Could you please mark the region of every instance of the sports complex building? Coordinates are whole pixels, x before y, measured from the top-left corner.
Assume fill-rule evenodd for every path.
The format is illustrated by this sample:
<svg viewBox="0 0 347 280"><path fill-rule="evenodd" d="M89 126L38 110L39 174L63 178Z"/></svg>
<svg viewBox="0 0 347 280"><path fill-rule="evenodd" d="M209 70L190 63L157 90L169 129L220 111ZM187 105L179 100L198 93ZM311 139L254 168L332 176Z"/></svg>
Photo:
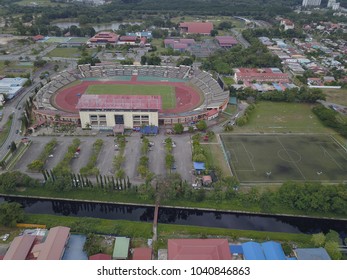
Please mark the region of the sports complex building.
<svg viewBox="0 0 347 280"><path fill-rule="evenodd" d="M189 66L172 67L166 66L145 66L106 64L100 64L95 66L87 65L80 65L75 70L61 72L39 90L36 96L34 113L39 124L56 122L65 123L75 123L84 128L107 130L124 129L135 129L147 125L159 126L164 125L172 125L176 123L190 124L203 119L208 120L217 117L219 113L226 108L229 97L229 92L220 78L214 79L211 74L198 70L193 71Z"/></svg>

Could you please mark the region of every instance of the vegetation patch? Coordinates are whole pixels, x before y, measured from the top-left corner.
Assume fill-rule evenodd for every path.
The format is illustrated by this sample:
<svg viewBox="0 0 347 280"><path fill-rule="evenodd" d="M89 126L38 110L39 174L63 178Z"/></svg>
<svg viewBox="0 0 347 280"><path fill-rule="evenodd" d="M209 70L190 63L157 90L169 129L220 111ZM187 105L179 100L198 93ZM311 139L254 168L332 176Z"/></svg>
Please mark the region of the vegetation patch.
<svg viewBox="0 0 347 280"><path fill-rule="evenodd" d="M103 140L101 139L97 139L94 143L92 149L92 153L86 166L82 167L80 170L80 174L85 176L92 175L97 175L99 174L99 170L96 166L98 156L102 148L103 144Z"/></svg>
<svg viewBox="0 0 347 280"><path fill-rule="evenodd" d="M58 163L56 167L53 170L53 171L57 176L59 175L66 174L70 174L71 171L70 164L71 161L75 155L76 152L81 142L80 141L78 138L74 138L72 143L68 148L68 150L64 157L62 161Z"/></svg>
<svg viewBox="0 0 347 280"><path fill-rule="evenodd" d="M57 142L56 138L53 138L52 140L45 145L44 149L41 153L38 158L27 165L27 168L32 172L39 172L43 170L45 162L48 158L50 154L52 154L53 151L57 144Z"/></svg>

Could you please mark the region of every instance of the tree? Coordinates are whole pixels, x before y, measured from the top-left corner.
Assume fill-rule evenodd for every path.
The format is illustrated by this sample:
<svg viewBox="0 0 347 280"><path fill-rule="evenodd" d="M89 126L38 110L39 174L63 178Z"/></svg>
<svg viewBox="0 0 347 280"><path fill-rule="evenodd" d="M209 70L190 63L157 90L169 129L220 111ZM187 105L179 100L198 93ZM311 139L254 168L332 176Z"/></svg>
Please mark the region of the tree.
<svg viewBox="0 0 347 280"><path fill-rule="evenodd" d="M203 131L207 129L207 124L204 120L200 120L196 125L196 126L199 131Z"/></svg>
<svg viewBox="0 0 347 280"><path fill-rule="evenodd" d="M316 233L318 234L313 234L312 237L312 241L315 247L320 247L324 246L326 239L325 235L322 233Z"/></svg>
<svg viewBox="0 0 347 280"><path fill-rule="evenodd" d="M337 242L333 241L328 241L327 243L326 241L325 247L324 247L330 256L333 260L338 260L342 259L342 254L339 248L339 244Z"/></svg>
<svg viewBox="0 0 347 280"><path fill-rule="evenodd" d="M12 141L10 146L10 150L13 154L14 151L16 151L17 147L14 141Z"/></svg>
<svg viewBox="0 0 347 280"><path fill-rule="evenodd" d="M0 205L0 223L5 226L9 226L13 227L15 226L17 222L19 222L23 221L24 217L24 211L22 208L21 204L17 203L13 202L15 203L4 203Z"/></svg>
<svg viewBox="0 0 347 280"><path fill-rule="evenodd" d="M211 30L210 34L212 37L216 37L214 36L218 35L218 30L214 29L212 30Z"/></svg>
<svg viewBox="0 0 347 280"><path fill-rule="evenodd" d="M5 60L4 63L5 66L9 66L11 62L9 60Z"/></svg>
<svg viewBox="0 0 347 280"><path fill-rule="evenodd" d="M173 128L174 132L177 134L182 134L184 129L184 128L183 124L179 123L176 123Z"/></svg>

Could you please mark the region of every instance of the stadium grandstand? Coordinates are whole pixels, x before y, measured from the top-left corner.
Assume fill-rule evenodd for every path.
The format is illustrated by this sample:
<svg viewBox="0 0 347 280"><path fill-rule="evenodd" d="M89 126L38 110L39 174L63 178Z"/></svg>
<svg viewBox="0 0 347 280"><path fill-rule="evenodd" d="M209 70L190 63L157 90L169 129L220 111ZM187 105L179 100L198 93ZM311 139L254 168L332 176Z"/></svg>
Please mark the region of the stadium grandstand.
<svg viewBox="0 0 347 280"><path fill-rule="evenodd" d="M197 70L193 71L191 67L182 65L178 67L145 65L141 66L133 65L99 64L94 66L87 64L78 66L77 70L63 71L54 77L38 91L35 100L35 108L34 112L38 123L73 123L83 127L87 124L96 129L111 129L114 125L123 124L125 129L145 125L172 125L176 123L191 124L202 119L209 120L216 117L226 108L229 97L229 92L219 78L214 79L212 75L204 71ZM90 85L107 83L112 85L119 83L123 86L142 88L138 85L151 85L151 87L172 87L175 100L173 108L166 109L161 107L165 102L154 97L158 98L157 94L134 93L133 96L141 95L137 97L132 97L126 93L104 98L100 92L84 94L86 89L80 87L86 84ZM156 106L142 107L150 98L154 98L157 102ZM134 98L143 101L141 108L132 108ZM115 101L123 101L124 107L117 107ZM110 104L115 104L114 108L105 108ZM126 103L123 95L127 95L128 104ZM94 107L85 104L90 104L94 100ZM104 110L103 114L94 112ZM115 118L115 115L122 115L123 118L119 117ZM162 99L166 97L161 94Z"/></svg>

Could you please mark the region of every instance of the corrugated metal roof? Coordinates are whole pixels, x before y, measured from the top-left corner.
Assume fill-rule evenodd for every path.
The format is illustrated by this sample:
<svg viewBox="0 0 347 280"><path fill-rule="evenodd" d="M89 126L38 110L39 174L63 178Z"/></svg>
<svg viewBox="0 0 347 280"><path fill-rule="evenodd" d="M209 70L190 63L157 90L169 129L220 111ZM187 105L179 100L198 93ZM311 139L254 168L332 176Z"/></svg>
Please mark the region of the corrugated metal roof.
<svg viewBox="0 0 347 280"><path fill-rule="evenodd" d="M158 110L162 109L162 103L161 96L156 96L124 95L95 95L83 94L80 98L76 107L78 109L126 109L131 110L137 109L141 110L142 109L147 110L149 109Z"/></svg>
<svg viewBox="0 0 347 280"><path fill-rule="evenodd" d="M331 260L331 259L327 252L324 248L302 248L298 249L295 249L294 252L298 260Z"/></svg>
<svg viewBox="0 0 347 280"><path fill-rule="evenodd" d="M15 237L10 246L3 259L6 260L25 260L31 249L35 239L35 236L31 235L22 235L24 236Z"/></svg>
<svg viewBox="0 0 347 280"><path fill-rule="evenodd" d="M97 254L89 256L89 260L111 260L112 258L111 256L107 254L106 254L101 253Z"/></svg>
<svg viewBox="0 0 347 280"><path fill-rule="evenodd" d="M133 256L133 260L151 260L152 258L152 249L150 248L135 248L134 251Z"/></svg>
<svg viewBox="0 0 347 280"><path fill-rule="evenodd" d="M39 260L60 260L64 252L66 243L67 243L70 233L70 228L61 226L51 228L48 234L46 239L43 244L43 247L37 258Z"/></svg>
<svg viewBox="0 0 347 280"><path fill-rule="evenodd" d="M244 253L244 259L247 260L264 260L266 259L261 246L259 243L250 241L252 242L247 242L242 244L242 248Z"/></svg>
<svg viewBox="0 0 347 280"><path fill-rule="evenodd" d="M227 239L168 239L168 260L231 260L231 256Z"/></svg>
<svg viewBox="0 0 347 280"><path fill-rule="evenodd" d="M262 246L264 254L267 260L286 260L286 257L280 244L280 243L272 241L270 241L262 243Z"/></svg>
<svg viewBox="0 0 347 280"><path fill-rule="evenodd" d="M213 30L213 24L210 22L182 22L184 23L180 23L180 27L183 28L187 28L188 33L203 34L210 34L211 30Z"/></svg>
<svg viewBox="0 0 347 280"><path fill-rule="evenodd" d="M130 241L130 239L125 237L116 237L113 254L113 259L127 259L128 257L128 253Z"/></svg>

